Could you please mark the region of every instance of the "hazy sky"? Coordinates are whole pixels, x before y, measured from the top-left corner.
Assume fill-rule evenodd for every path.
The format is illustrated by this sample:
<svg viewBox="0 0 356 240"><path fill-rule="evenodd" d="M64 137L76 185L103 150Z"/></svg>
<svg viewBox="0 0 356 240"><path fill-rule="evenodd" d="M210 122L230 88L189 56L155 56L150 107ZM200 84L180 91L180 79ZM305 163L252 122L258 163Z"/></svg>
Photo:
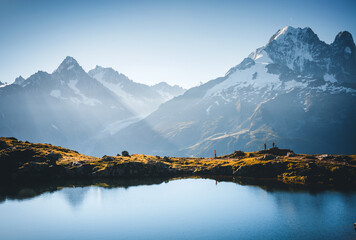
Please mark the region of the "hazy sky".
<svg viewBox="0 0 356 240"><path fill-rule="evenodd" d="M222 1L197 0L127 1L62 1L0 0L0 81L12 82L17 76L21 75L26 78L39 70L52 72L66 56L73 56L86 71L98 66L112 67L135 81L150 84L162 81L187 87L191 87L223 75L233 66L238 64L253 50L264 45L275 32L286 25L297 27L311 27L321 40L331 43L339 31L346 30L356 35L356 1L321 1L301 0L259 1L249 0Z"/></svg>

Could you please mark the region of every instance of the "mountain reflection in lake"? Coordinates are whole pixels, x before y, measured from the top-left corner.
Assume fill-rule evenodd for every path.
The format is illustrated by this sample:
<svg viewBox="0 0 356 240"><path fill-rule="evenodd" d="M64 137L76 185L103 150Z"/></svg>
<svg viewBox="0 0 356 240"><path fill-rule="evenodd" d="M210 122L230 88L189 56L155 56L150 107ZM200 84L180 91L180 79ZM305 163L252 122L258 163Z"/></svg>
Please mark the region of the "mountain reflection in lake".
<svg viewBox="0 0 356 240"><path fill-rule="evenodd" d="M280 190L268 191L262 188L254 186L245 186L230 182L217 182L205 179L182 179L158 184L127 187L106 188L94 186L86 187L65 188L20 201L7 199L0 203L0 239L356 239L356 232L353 228L353 224L356 220L356 192L341 192L325 191L312 193L303 191L294 191Z"/></svg>

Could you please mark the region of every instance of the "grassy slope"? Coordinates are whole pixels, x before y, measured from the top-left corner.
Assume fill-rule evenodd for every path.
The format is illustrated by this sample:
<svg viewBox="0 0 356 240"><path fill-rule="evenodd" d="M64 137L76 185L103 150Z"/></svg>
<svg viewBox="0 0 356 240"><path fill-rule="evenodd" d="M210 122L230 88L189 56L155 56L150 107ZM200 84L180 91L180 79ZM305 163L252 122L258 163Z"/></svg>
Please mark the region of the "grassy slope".
<svg viewBox="0 0 356 240"><path fill-rule="evenodd" d="M237 178L264 178L274 179L292 184L323 184L343 186L347 185L351 186L356 183L356 155L349 156L339 155L335 156L325 155L285 154L291 150L272 149L265 151L246 153L236 153L229 155L221 156L216 159L212 158L181 158L175 157L163 158L156 156L148 156L140 154L135 154L129 157L120 156L97 158L83 155L71 150L47 144L37 144L18 141L13 138L0 138L0 176L1 182L22 181L50 179L89 178L119 178L142 177L168 177L203 176L229 176Z"/></svg>

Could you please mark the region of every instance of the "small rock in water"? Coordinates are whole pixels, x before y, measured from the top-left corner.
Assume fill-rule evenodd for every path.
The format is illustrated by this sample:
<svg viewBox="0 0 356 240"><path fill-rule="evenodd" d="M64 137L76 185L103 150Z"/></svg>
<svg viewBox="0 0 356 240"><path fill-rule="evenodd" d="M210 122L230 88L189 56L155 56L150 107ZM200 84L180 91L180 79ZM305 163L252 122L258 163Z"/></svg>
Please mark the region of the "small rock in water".
<svg viewBox="0 0 356 240"><path fill-rule="evenodd" d="M354 223L354 228L356 231L356 223Z"/></svg>

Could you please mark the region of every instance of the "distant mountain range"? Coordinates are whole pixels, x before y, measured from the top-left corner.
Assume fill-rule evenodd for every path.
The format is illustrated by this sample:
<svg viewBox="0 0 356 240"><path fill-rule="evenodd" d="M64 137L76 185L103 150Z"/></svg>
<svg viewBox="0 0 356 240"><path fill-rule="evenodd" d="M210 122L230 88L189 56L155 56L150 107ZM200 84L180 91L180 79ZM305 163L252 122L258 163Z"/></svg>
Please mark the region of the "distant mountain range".
<svg viewBox="0 0 356 240"><path fill-rule="evenodd" d="M67 57L52 74L40 71L25 79L21 76L15 79L14 84L0 84L0 136L11 136L30 141L52 143L80 150L87 150L87 140L112 133L131 122L137 121L153 111L162 103L177 95L184 93L184 89L177 86L171 86L164 83L165 89L134 82L124 75L110 68L98 67L86 73L73 57Z"/></svg>
<svg viewBox="0 0 356 240"><path fill-rule="evenodd" d="M138 153L186 156L211 156L214 149L220 154L226 154L235 150L254 151L262 148L265 142L269 148L274 141L280 147L293 149L297 152L314 153L320 152L352 154L356 154L356 61L355 44L349 32L339 32L332 44L326 44L309 28L300 28L286 27L277 31L264 46L255 50L239 64L229 70L225 76L210 81L200 86L190 89L183 94L161 105L159 109L144 119L118 132L95 146L93 151L114 153L116 146Z"/></svg>
<svg viewBox="0 0 356 240"><path fill-rule="evenodd" d="M13 84L0 84L0 136L11 136L34 142L46 142L78 150L84 153L99 156L106 154L115 154L124 150L134 153L141 153L154 155L199 156L211 156L215 149L219 155L230 153L235 150L252 151L262 149L265 142L269 148L273 142L280 147L292 149L297 152L311 153L356 154L356 50L352 35L348 32L340 32L331 44L324 43L310 28L285 27L274 34L269 40L266 45L255 50L239 64L229 70L226 75L185 91L180 87L161 83L151 86L134 82L125 76L110 68L97 67L86 73L73 58L67 57L53 73L39 72L26 79L18 77Z"/></svg>
<svg viewBox="0 0 356 240"><path fill-rule="evenodd" d="M152 86L144 85L146 84L137 83L131 80L126 76L118 72L111 68L104 68L96 65L96 68L88 72L89 76L95 79L101 83L106 87L115 93L126 106L133 112L137 115L142 116L147 115L157 109L160 104L175 97L184 93L185 89L182 88L176 85L172 86L164 82L162 82Z"/></svg>

